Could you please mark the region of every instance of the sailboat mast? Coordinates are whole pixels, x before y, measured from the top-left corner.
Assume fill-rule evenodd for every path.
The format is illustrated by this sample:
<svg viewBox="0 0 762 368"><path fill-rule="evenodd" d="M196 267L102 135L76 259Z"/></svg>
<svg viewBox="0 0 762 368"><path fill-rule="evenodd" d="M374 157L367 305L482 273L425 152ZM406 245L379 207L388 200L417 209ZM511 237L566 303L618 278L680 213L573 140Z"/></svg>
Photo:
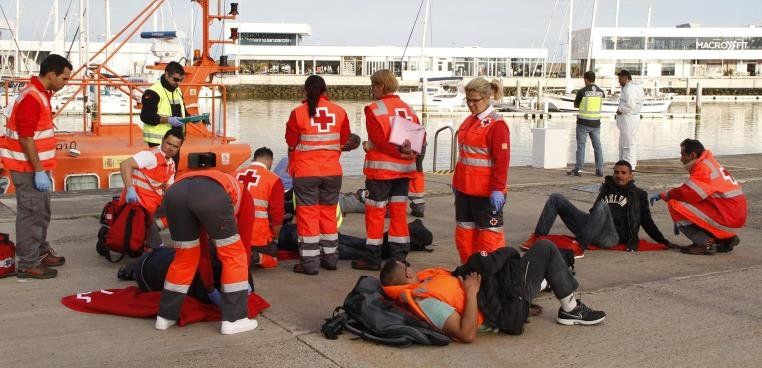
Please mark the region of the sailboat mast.
<svg viewBox="0 0 762 368"><path fill-rule="evenodd" d="M569 0L569 11L568 28L568 32L566 60L565 70L567 86L566 87L566 93L570 93L573 88L571 80L571 63L572 41L572 32L573 14L574 0Z"/></svg>
<svg viewBox="0 0 762 368"><path fill-rule="evenodd" d="M423 24L422 36L421 49L419 60L419 74L421 82L422 90L422 117L425 117L426 107L427 109L426 102L427 98L426 97L427 80L424 74L424 53L426 42L426 35L428 27L428 23L430 8L430 0L426 0L426 6L424 19Z"/></svg>
<svg viewBox="0 0 762 368"><path fill-rule="evenodd" d="M644 55L648 45L648 32L650 28L652 11L652 7L653 1L649 1L647 20L646 29L644 37L644 52L640 55ZM645 59L641 59L641 77L644 78L647 76L646 69Z"/></svg>
<svg viewBox="0 0 762 368"><path fill-rule="evenodd" d="M13 33L16 40L20 38L19 34L20 30L21 15L20 0L16 0L16 15L15 30ZM20 54L18 46L17 46L14 52L14 75L18 75L20 71Z"/></svg>
<svg viewBox="0 0 762 368"><path fill-rule="evenodd" d="M104 0L105 12L105 31L104 42L107 43L111 38L111 29L110 6L110 0ZM107 46L105 53L107 59L110 52L110 46Z"/></svg>
<svg viewBox="0 0 762 368"><path fill-rule="evenodd" d="M613 48L614 52L613 54L614 56L612 62L612 66L614 74L612 77L612 85L611 90L613 91L616 87L617 82L616 73L617 73L616 69L617 57L616 55L618 43L618 28L619 20L620 0L616 0L615 21L615 25L614 40L613 38L614 43Z"/></svg>
<svg viewBox="0 0 762 368"><path fill-rule="evenodd" d="M588 42L588 52L586 64L586 70L592 71L591 58L592 54L593 42L593 32L596 18L597 10L597 6L598 0L594 0L593 4L592 17L590 29L590 34Z"/></svg>

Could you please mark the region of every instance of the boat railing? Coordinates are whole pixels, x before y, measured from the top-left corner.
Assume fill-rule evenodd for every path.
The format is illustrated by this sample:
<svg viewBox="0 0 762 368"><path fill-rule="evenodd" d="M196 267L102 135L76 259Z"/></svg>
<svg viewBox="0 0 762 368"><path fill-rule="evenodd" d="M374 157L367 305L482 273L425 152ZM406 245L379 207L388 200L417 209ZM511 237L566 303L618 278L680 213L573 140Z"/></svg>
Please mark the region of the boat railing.
<svg viewBox="0 0 762 368"><path fill-rule="evenodd" d="M80 79L70 80L68 86L75 87L75 91L68 96L54 114L53 119L57 118L77 97L82 96L83 110L82 114L83 120L82 131L89 132L95 135L100 135L100 129L102 125L101 94L101 89L109 86L117 88L124 93L125 99L129 99L128 120L130 145L133 141L133 126L137 126L134 117L139 100L133 92L137 91L141 95L153 83L141 82L130 82L123 78L119 81L97 79ZM199 88L206 87L212 89L213 95L217 89L220 94L220 114L217 113L217 102L212 98L209 117L210 129L194 124L186 125L186 134L196 135L211 138L220 138L224 144L235 139L227 136L227 88L224 84L206 83L186 83L182 86ZM29 78L15 78L3 81L5 106L8 106L9 100L8 86L12 83L24 84L29 82ZM88 91L90 86L96 86L95 95L95 108L91 114L87 113ZM91 115L91 124L88 128L88 115Z"/></svg>

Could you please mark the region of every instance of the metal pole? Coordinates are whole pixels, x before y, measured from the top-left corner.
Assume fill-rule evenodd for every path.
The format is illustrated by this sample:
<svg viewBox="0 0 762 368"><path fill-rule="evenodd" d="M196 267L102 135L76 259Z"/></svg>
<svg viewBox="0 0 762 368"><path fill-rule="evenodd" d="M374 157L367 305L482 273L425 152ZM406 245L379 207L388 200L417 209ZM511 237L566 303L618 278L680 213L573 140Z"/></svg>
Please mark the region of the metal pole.
<svg viewBox="0 0 762 368"><path fill-rule="evenodd" d="M16 20L15 27L14 36L17 40L21 38L19 34L20 29L21 15L20 0L16 0ZM20 66L20 53L18 45L14 52L14 69L15 75L18 75L20 71L19 64Z"/></svg>
<svg viewBox="0 0 762 368"><path fill-rule="evenodd" d="M702 102L701 103L703 91L702 90L701 81L698 81L696 87L696 106L695 111L696 119L700 119L701 118Z"/></svg>
<svg viewBox="0 0 762 368"><path fill-rule="evenodd" d="M652 6L653 1L651 0L649 3L647 19L646 32L644 39L644 51L643 55L645 58L645 52L648 48L648 33L650 26L651 22ZM645 60L647 59L641 59L641 77L646 79L647 75Z"/></svg>
<svg viewBox="0 0 762 368"><path fill-rule="evenodd" d="M426 0L426 7L424 19L423 24L422 36L421 49L419 60L419 75L421 80L422 96L421 114L422 122L425 127L427 120L427 80L424 74L424 53L426 42L426 35L428 26L428 22L430 9L430 0Z"/></svg>
<svg viewBox="0 0 762 368"><path fill-rule="evenodd" d="M569 11L568 30L567 47L566 64L565 69L567 86L566 87L566 93L570 93L573 88L571 77L571 68L572 36L572 32L573 14L574 0L569 0Z"/></svg>
<svg viewBox="0 0 762 368"><path fill-rule="evenodd" d="M538 80L537 83L537 94L536 109L541 111L542 107L542 97L543 93L542 86L542 80Z"/></svg>
<svg viewBox="0 0 762 368"><path fill-rule="evenodd" d="M614 45L614 57L612 61L614 74L612 77L612 92L616 87L617 83L616 70L617 57L618 37L619 12L620 6L620 0L617 0L616 3L615 26Z"/></svg>
<svg viewBox="0 0 762 368"><path fill-rule="evenodd" d="M518 78L516 78L516 82L515 99L515 104L516 108L519 108L520 106L521 94L521 80Z"/></svg>
<svg viewBox="0 0 762 368"><path fill-rule="evenodd" d="M104 0L105 2L105 33L104 42L107 42L106 43L110 40L111 36L111 30L110 7L110 0ZM107 59L110 51L110 44L106 49L105 54Z"/></svg>
<svg viewBox="0 0 762 368"><path fill-rule="evenodd" d="M586 64L586 71L594 70L592 68L591 61L593 41L593 32L597 11L597 6L598 0L594 0L593 4L592 17L590 31L590 35L588 41L588 52Z"/></svg>

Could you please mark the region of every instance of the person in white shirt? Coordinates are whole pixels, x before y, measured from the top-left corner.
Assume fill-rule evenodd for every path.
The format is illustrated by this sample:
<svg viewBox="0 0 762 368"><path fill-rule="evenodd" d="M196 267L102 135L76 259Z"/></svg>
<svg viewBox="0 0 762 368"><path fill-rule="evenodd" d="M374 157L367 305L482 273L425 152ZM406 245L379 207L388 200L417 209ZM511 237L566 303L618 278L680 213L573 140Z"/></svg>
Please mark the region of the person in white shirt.
<svg viewBox="0 0 762 368"><path fill-rule="evenodd" d="M619 83L622 88L619 101L619 105L616 114L616 118L617 126L620 132L619 143L619 159L627 161L632 165L633 171L636 167L637 161L637 134L640 122L640 112L643 104L644 94L640 85L632 82L631 72L623 69L618 74L618 79Z"/></svg>

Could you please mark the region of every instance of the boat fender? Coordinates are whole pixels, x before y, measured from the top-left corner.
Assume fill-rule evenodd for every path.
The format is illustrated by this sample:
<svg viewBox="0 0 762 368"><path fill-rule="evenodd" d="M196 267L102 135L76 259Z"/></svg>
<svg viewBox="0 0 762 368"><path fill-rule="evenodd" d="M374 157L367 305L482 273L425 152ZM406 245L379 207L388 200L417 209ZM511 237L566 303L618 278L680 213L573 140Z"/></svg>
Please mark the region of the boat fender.
<svg viewBox="0 0 762 368"><path fill-rule="evenodd" d="M71 148L73 149L69 149L69 153L68 151L69 156L74 157L79 157L81 153L79 150L75 149Z"/></svg>

